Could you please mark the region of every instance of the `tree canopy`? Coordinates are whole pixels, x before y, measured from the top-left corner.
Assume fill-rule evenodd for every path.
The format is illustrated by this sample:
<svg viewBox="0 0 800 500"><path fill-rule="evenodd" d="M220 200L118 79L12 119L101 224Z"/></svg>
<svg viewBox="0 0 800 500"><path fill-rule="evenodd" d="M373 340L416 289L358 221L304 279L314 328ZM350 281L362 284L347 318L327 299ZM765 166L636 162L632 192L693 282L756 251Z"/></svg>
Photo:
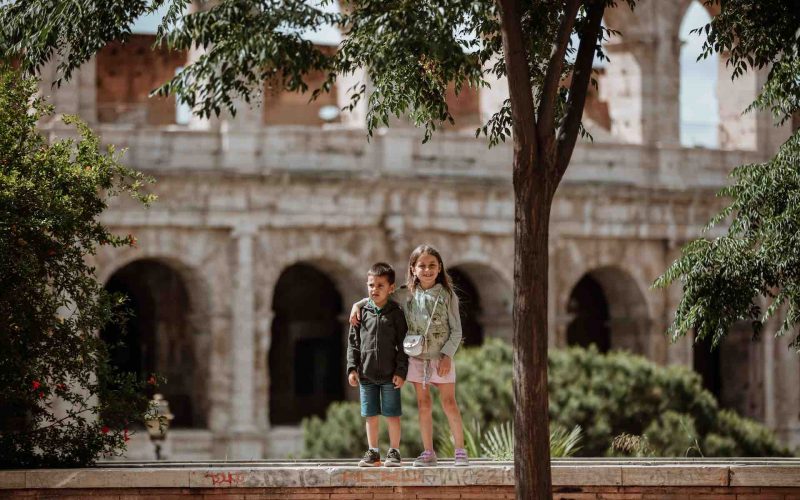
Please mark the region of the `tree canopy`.
<svg viewBox="0 0 800 500"><path fill-rule="evenodd" d="M716 346L725 336L736 321L750 321L757 336L765 322L780 312L779 336L789 332L800 323L800 260L797 253L800 243L800 133L796 129L773 158L766 162L740 166L731 173L732 184L718 193L729 200L728 204L709 224L707 229L728 222L727 234L713 239L698 239L685 246L680 257L655 283L662 288L677 280L683 284L683 293L670 332L674 339L694 329L698 341L709 337ZM800 7L798 2L729 0L721 4L721 12L699 31L707 33L707 37L701 58L716 52L730 54L729 62L735 79L748 71L768 69L767 79L758 96L746 112L770 111L778 125L796 117L800 107ZM800 337L796 337L790 344L800 353Z"/></svg>
<svg viewBox="0 0 800 500"><path fill-rule="evenodd" d="M20 57L24 68L34 71L53 58L58 59L58 85L108 42L128 38L137 17L167 8L155 41L175 50L197 50L199 55L181 72L154 91L161 95L172 94L195 109L196 113L207 117L227 109L235 114L237 101L247 103L259 98L265 81L274 90L327 92L340 76L363 68L367 80L350 89L351 106L363 99L369 100L367 124L369 130L388 123L390 115L407 116L426 130L426 139L440 124L454 120L444 99L449 84L458 92L465 86L484 87L488 77L506 77L498 4L489 0L457 0L397 2L378 0L343 1L339 13L322 8L335 0L323 0L317 5L307 0L225 0L196 2L193 9L191 0L82 0L74 1L28 0L10 3L0 9L0 57ZM563 118L569 89L557 87L561 79L573 70L577 47L572 45L571 33L581 36L588 21L588 4L598 4L597 12L616 2L608 0L599 2L525 3L521 14L530 82L537 91L537 102L559 100L555 118ZM481 131L496 143L510 135L511 113L508 100ZM303 33L318 30L327 25L337 26L344 37L334 54L302 37ZM326 77L320 87L309 89L308 74L322 72ZM610 32L601 27L594 36L600 41ZM558 54L550 54L554 45L561 40L563 49ZM594 44L585 49L591 61L595 54ZM558 61L555 74L547 72ZM601 59L603 54L599 44L595 45Z"/></svg>

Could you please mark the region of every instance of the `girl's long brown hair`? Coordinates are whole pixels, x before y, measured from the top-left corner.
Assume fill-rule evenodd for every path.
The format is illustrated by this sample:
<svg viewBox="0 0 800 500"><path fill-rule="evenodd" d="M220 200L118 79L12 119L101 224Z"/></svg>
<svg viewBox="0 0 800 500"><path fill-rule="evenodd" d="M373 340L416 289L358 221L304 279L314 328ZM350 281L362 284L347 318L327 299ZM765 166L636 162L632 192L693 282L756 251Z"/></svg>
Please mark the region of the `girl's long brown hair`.
<svg viewBox="0 0 800 500"><path fill-rule="evenodd" d="M413 297L416 288L420 283L414 274L413 270L416 263L420 256L427 254L433 256L437 259L440 269L440 271L436 278L436 283L440 283L452 296L454 292L451 278L447 272L440 254L435 248L429 245L423 244L415 248L412 252L409 258L409 264L407 270L407 279L406 284Z"/></svg>

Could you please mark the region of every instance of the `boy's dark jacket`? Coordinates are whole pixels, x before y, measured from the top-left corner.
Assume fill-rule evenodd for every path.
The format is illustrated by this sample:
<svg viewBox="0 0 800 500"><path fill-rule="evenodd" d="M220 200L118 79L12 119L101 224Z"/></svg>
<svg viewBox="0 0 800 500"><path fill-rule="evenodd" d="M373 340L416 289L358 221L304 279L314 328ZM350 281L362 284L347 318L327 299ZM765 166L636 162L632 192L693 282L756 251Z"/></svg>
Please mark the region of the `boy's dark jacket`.
<svg viewBox="0 0 800 500"><path fill-rule="evenodd" d="M403 311L396 302L389 300L379 312L370 300L361 310L361 323L357 326L351 326L348 337L347 364L347 375L353 370L357 370L359 377L366 379L374 383L390 383L394 374L406 379L408 369L408 357L404 352L402 344L407 331L407 325Z"/></svg>

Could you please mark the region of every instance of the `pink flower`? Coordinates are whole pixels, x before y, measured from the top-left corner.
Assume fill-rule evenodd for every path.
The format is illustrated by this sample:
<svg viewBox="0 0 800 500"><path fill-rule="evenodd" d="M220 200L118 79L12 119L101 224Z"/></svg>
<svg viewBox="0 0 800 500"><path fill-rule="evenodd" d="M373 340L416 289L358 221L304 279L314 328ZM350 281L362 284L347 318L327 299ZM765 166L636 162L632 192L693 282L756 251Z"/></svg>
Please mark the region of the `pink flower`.
<svg viewBox="0 0 800 500"><path fill-rule="evenodd" d="M102 434L108 434L110 430L111 429L107 426L102 426L101 430Z"/></svg>
<svg viewBox="0 0 800 500"><path fill-rule="evenodd" d="M32 389L35 390L39 389L39 388L41 385L41 383L37 380L33 380L32 383Z"/></svg>

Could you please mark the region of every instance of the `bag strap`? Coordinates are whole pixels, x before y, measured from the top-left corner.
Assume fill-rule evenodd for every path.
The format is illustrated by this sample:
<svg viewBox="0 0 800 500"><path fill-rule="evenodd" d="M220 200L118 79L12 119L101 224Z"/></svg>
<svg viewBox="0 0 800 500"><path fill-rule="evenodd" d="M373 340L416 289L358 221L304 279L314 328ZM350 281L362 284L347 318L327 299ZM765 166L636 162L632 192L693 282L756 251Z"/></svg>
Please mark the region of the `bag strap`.
<svg viewBox="0 0 800 500"><path fill-rule="evenodd" d="M441 289L440 291L437 295L435 303L432 311L429 317L428 323L424 334L423 335L424 342L427 343L427 337L429 329L431 325L432 319L436 311L439 301L441 297Z"/></svg>

